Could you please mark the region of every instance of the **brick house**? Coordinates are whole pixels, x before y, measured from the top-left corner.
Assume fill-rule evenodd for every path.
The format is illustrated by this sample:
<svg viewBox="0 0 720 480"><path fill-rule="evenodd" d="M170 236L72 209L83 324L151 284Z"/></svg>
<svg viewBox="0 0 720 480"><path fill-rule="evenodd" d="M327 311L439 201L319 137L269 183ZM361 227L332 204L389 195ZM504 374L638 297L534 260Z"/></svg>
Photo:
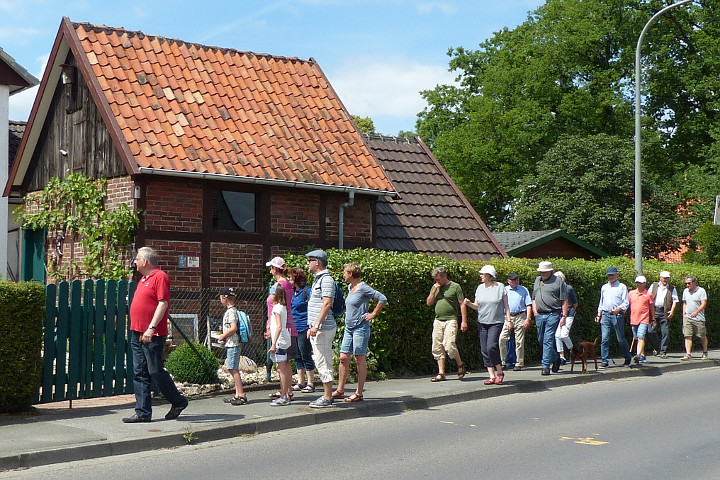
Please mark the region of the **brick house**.
<svg viewBox="0 0 720 480"><path fill-rule="evenodd" d="M267 259L288 252L301 252L313 247L375 247L375 206L379 198L396 196L395 190L315 60L305 60L210 47L121 29L73 22L63 19L5 190L5 196L21 197L44 188L50 178L76 172L95 178L108 178L109 205L125 202L142 212L135 245L159 249L162 267L171 275L174 287L193 290L242 285L260 291ZM81 256L72 240L60 245L64 259ZM41 248L30 231L24 248Z"/></svg>

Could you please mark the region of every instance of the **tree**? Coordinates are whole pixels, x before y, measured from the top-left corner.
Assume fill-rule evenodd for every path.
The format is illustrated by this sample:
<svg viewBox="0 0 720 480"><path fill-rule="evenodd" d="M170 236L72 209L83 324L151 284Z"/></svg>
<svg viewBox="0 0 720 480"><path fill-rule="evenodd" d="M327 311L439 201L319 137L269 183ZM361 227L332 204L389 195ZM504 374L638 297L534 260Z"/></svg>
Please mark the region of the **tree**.
<svg viewBox="0 0 720 480"><path fill-rule="evenodd" d="M367 134L375 134L375 128L373 120L369 117L362 117L355 115L351 115L352 119L358 127L362 133Z"/></svg>
<svg viewBox="0 0 720 480"><path fill-rule="evenodd" d="M46 231L46 250L49 254L46 260L46 268L48 275L58 280L67 280L84 276L117 279L126 278L129 274L130 259L129 248L134 241L135 232L139 224L139 218L128 205L121 203L113 210L106 209L105 200L107 196L105 189L106 180L94 180L79 174L71 174L62 181L56 177L51 179L44 190L30 194L25 198L24 203L15 210L23 228ZM63 260L63 243L79 241L82 251L82 266L73 258Z"/></svg>
<svg viewBox="0 0 720 480"><path fill-rule="evenodd" d="M647 20L665 4L657 0L549 0L514 30L504 29L472 51L459 46L449 50L450 70L458 73L459 87L443 85L422 93L429 106L419 114L417 130L480 214L491 226L499 224L511 214L510 205L520 193L520 179L535 172L537 164L562 136L592 136L602 133L627 139L633 136L633 106L634 54L638 35ZM715 92L720 91L719 18L718 7L707 2L701 6L691 5L654 26L643 49L651 68L646 68L647 82L643 122L645 126L643 157L650 173L658 173L657 180L670 186L678 182L676 175L688 165L704 165L716 155L720 126L714 121L718 107ZM692 130L703 130L693 137Z"/></svg>
<svg viewBox="0 0 720 480"><path fill-rule="evenodd" d="M632 143L619 137L600 134L591 137L568 136L562 138L544 156L537 166L537 173L524 177L519 198L511 205L511 220L505 225L512 230L536 230L560 228L613 255L632 253L634 245L634 165ZM658 187L653 178L645 177L643 184L643 254L655 257L660 252L678 248L678 237L688 234L675 211L678 204L677 198Z"/></svg>

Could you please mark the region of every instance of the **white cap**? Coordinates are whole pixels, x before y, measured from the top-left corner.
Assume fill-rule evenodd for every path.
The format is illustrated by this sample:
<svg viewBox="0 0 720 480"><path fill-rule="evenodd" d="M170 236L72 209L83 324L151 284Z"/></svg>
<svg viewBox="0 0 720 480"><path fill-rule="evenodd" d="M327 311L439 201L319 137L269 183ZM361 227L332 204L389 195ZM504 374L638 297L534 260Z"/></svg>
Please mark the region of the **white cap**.
<svg viewBox="0 0 720 480"><path fill-rule="evenodd" d="M645 276L641 275L635 278L635 283L647 283L647 280Z"/></svg>
<svg viewBox="0 0 720 480"><path fill-rule="evenodd" d="M659 273L659 277L668 278L672 277L671 276L670 272L666 271L662 271Z"/></svg>
<svg viewBox="0 0 720 480"><path fill-rule="evenodd" d="M485 265L480 269L479 273L484 274L488 274L495 278L497 275L496 269L491 265Z"/></svg>

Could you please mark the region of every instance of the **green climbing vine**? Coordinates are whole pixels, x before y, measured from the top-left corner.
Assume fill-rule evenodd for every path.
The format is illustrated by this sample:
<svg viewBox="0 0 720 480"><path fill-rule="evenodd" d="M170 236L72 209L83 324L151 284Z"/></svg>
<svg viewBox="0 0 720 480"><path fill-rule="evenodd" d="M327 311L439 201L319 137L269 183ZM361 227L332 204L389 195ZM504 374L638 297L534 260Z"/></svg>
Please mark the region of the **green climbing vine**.
<svg viewBox="0 0 720 480"><path fill-rule="evenodd" d="M106 179L94 180L79 174L71 174L64 179L52 178L44 190L26 196L24 203L15 210L22 227L35 230L46 229L46 269L48 276L57 280L69 280L85 277L113 279L127 278L130 273L131 248L140 219L126 203L120 203L112 211L106 208ZM76 253L74 245L70 245L70 258L65 259L66 253L65 242L76 242L81 251Z"/></svg>

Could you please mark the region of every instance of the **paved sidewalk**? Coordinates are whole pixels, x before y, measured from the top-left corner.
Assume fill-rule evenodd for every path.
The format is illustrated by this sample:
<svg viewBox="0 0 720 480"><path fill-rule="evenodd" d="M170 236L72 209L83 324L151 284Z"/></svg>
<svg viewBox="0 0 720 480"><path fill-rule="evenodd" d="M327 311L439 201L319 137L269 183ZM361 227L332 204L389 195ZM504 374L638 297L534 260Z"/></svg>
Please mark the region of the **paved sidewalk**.
<svg viewBox="0 0 720 480"><path fill-rule="evenodd" d="M557 387L634 376L659 376L673 371L720 366L720 350L710 351L710 360L704 361L695 358L688 362L680 361L681 353L672 354L666 359L648 357L648 363L642 366L621 367L622 359L616 359L616 365L595 372L592 363L588 374L581 374L577 363L575 373L570 373L569 363L557 374L541 376L539 367L531 367L519 372L507 371L504 384L499 386L484 386L487 372L473 371L460 382L455 375L448 375L448 381L432 383L428 377L370 382L366 384L365 401L354 403L337 402L335 407L323 409L310 409L307 403L321 395L296 393L295 400L291 406L273 407L269 405L268 390L248 391L249 405L232 406L221 401L229 395L191 399L189 406L177 420L167 421L163 419L170 405L157 400L154 410L155 419L152 423L124 424L120 419L133 414L134 400L133 395L74 401L72 409L67 408L68 401L37 406L38 415L0 415L0 470L34 466L186 445L183 435L192 432L196 443L228 438L240 435L261 433L360 417L383 415L496 396L547 390ZM346 394L352 393L354 385L349 385Z"/></svg>

